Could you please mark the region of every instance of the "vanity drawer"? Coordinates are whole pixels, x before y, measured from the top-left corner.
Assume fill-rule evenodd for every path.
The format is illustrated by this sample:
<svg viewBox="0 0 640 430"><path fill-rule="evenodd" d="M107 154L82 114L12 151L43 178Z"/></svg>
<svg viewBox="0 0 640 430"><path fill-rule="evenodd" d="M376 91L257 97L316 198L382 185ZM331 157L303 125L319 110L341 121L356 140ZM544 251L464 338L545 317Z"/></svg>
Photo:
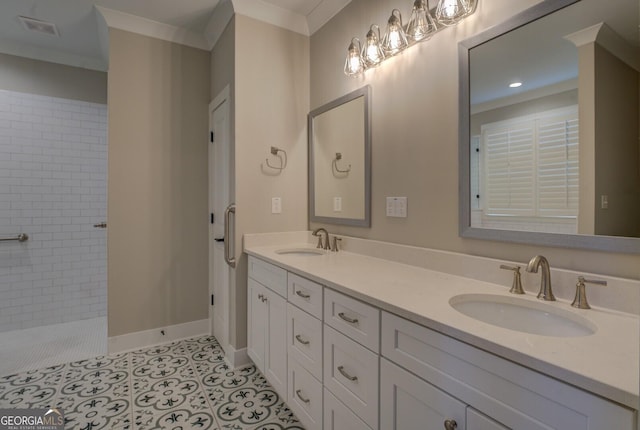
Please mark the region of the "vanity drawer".
<svg viewBox="0 0 640 430"><path fill-rule="evenodd" d="M288 398L287 404L293 411L303 424L307 430L318 430L322 429L323 404L323 387L321 382L316 379L295 360L289 360L288 379L289 383Z"/></svg>
<svg viewBox="0 0 640 430"><path fill-rule="evenodd" d="M323 325L321 321L306 313L289 303L287 306L287 328L288 350L289 356L295 359L314 376L320 381L322 380L322 333Z"/></svg>
<svg viewBox="0 0 640 430"><path fill-rule="evenodd" d="M324 386L330 390L333 394L360 417L370 427L375 430L378 428L379 356L372 352L333 329L325 325L324 340Z"/></svg>
<svg viewBox="0 0 640 430"><path fill-rule="evenodd" d="M248 260L248 276L256 281L272 290L281 296L287 299L287 274L286 270L249 255Z"/></svg>
<svg viewBox="0 0 640 430"><path fill-rule="evenodd" d="M288 294L289 302L294 304L305 311L317 318L322 320L323 292L323 286L319 284L299 276L292 273L288 273Z"/></svg>
<svg viewBox="0 0 640 430"><path fill-rule="evenodd" d="M375 352L379 352L379 345L380 311L376 308L325 287L324 297L325 301L324 310L324 322L328 324L332 327Z"/></svg>
<svg viewBox="0 0 640 430"><path fill-rule="evenodd" d="M371 430L366 424L325 388L324 391L324 430Z"/></svg>

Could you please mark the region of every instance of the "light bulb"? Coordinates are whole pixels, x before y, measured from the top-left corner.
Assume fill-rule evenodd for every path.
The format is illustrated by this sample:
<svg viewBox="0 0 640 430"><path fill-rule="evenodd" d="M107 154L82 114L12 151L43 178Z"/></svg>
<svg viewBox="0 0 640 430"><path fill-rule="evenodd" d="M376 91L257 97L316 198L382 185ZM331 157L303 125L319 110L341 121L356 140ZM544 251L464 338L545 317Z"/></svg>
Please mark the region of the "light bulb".
<svg viewBox="0 0 640 430"><path fill-rule="evenodd" d="M362 52L361 57L366 67L374 67L381 63L384 59L385 55L380 45L380 31L378 26L374 24L370 28L366 36L366 40ZM377 32L373 30L374 28L378 31Z"/></svg>
<svg viewBox="0 0 640 430"><path fill-rule="evenodd" d="M426 40L430 38L432 34L436 32L437 28L429 12L427 7L425 7L425 0L415 0L411 17L407 25L406 34L410 41L415 42Z"/></svg>
<svg viewBox="0 0 640 430"><path fill-rule="evenodd" d="M359 74L364 71L364 65L361 58L360 53L360 42L358 38L353 38L348 48L348 52L345 63L344 69L344 73L348 76L354 76Z"/></svg>
<svg viewBox="0 0 640 430"><path fill-rule="evenodd" d="M466 0L440 0L436 9L436 20L441 24L447 26L454 25L468 13L469 2Z"/></svg>
<svg viewBox="0 0 640 430"><path fill-rule="evenodd" d="M391 16L388 21L387 30L382 42L382 47L387 55L396 55L408 46L408 42L404 31L402 27L401 15L398 9L394 9Z"/></svg>

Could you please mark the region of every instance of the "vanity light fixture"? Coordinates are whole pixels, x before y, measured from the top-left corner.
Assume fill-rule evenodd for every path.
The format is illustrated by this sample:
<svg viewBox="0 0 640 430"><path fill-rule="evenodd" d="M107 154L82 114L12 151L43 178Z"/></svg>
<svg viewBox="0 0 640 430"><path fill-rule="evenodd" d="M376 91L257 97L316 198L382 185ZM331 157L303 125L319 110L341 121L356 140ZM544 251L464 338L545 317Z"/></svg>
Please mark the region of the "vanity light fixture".
<svg viewBox="0 0 640 430"><path fill-rule="evenodd" d="M349 45L346 59L344 67L344 73L348 76L355 76L361 74L364 70L364 64L362 58L360 54L361 48L360 40L358 38L354 37Z"/></svg>
<svg viewBox="0 0 640 430"><path fill-rule="evenodd" d="M361 57L366 67L369 68L377 66L386 58L380 42L380 30L377 24L373 24L367 33L365 42L362 50Z"/></svg>
<svg viewBox="0 0 640 430"><path fill-rule="evenodd" d="M386 55L391 56L398 54L408 46L408 42L406 36L402 23L401 14L398 9L393 9L392 13L389 19L386 31L382 41L382 47Z"/></svg>
<svg viewBox="0 0 640 430"><path fill-rule="evenodd" d="M437 28L435 23L429 12L428 1L425 4L425 0L415 0L411 16L406 28L406 33L408 38L411 43L428 40L437 30Z"/></svg>
<svg viewBox="0 0 640 430"><path fill-rule="evenodd" d="M435 12L435 18L431 15L428 0L414 0L412 12L407 27L403 27L401 14L398 9L393 9L383 38L380 41L380 28L373 23L366 35L366 39L363 48L358 38L354 37L349 44L347 57L344 66L344 73L348 76L358 76L368 69L378 66L386 59L399 53L415 43L427 40L443 26L450 26L456 24L462 19L474 13L479 0L439 0Z"/></svg>
<svg viewBox="0 0 640 430"><path fill-rule="evenodd" d="M436 19L439 23L445 26L450 26L454 25L463 18L470 12L470 4L469 0L439 0L435 13Z"/></svg>

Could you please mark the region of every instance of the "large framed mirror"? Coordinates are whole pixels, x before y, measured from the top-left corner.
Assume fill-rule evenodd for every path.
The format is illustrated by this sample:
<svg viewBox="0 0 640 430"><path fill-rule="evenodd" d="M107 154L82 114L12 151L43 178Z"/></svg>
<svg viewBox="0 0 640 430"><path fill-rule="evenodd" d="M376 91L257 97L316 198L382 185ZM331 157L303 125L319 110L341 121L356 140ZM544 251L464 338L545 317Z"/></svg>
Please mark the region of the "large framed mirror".
<svg viewBox="0 0 640 430"><path fill-rule="evenodd" d="M472 238L627 253L640 253L640 51L638 35L639 5L637 0L546 0L505 22L459 44L460 100L460 236Z"/></svg>
<svg viewBox="0 0 640 430"><path fill-rule="evenodd" d="M309 165L309 214L311 222L316 222L366 227L370 227L371 159L371 110L370 106L371 90L369 86L365 86L320 107L309 113L308 120Z"/></svg>

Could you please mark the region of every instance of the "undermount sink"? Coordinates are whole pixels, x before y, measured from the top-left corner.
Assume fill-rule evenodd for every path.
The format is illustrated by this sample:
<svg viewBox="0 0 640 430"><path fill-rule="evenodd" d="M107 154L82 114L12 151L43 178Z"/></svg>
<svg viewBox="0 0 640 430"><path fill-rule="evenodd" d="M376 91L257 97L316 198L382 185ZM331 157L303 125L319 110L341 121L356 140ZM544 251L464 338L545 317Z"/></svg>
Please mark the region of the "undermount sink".
<svg viewBox="0 0 640 430"><path fill-rule="evenodd" d="M304 256L315 256L324 255L325 253L323 250L314 248L306 248L300 247L302 248L288 248L276 250L276 254L286 254Z"/></svg>
<svg viewBox="0 0 640 430"><path fill-rule="evenodd" d="M567 310L557 308L548 303L532 301L514 297L486 294L463 294L452 297L448 303L455 309L463 314L480 321L493 325L512 330L533 334L555 337L573 337L586 336L596 333L597 327L587 319Z"/></svg>

